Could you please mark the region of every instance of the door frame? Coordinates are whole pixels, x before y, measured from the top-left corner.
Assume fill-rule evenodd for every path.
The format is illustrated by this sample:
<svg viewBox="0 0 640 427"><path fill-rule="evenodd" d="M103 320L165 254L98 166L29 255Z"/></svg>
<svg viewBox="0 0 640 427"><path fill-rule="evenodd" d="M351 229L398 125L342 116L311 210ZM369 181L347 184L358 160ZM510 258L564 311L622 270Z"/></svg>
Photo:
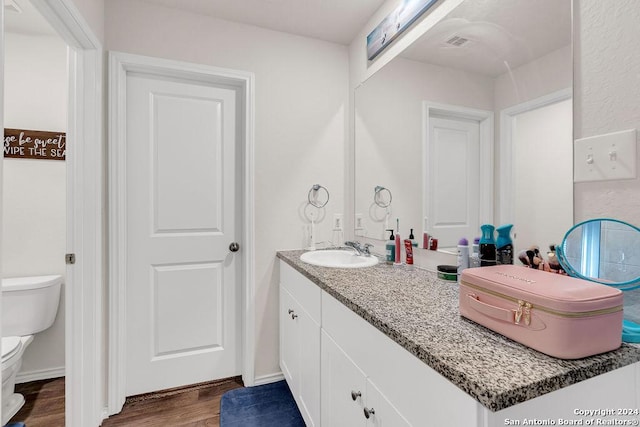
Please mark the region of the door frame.
<svg viewBox="0 0 640 427"><path fill-rule="evenodd" d="M572 99L573 95L572 88L567 88L500 110L500 163L499 168L500 172L499 181L500 204L499 217L499 224L513 223L515 207L515 187L513 169L513 159L514 153L512 149L514 121L517 115L553 104L567 100Z"/></svg>
<svg viewBox="0 0 640 427"><path fill-rule="evenodd" d="M422 138L423 142L422 165L422 188L426 193L426 185L428 181L429 155L431 145L430 136L430 116L434 114L454 119L465 119L479 122L479 142L480 164L487 167L480 167L479 186L479 206L478 219L480 224L493 222L494 204L494 174L493 170L494 164L494 111L469 108L456 105L423 101L423 131ZM424 196L422 209L424 231L428 230L428 197Z"/></svg>
<svg viewBox="0 0 640 427"><path fill-rule="evenodd" d="M109 257L110 261L109 276L109 330L108 339L109 351L108 374L108 415L119 413L125 401L126 329L126 263L127 259L126 200L126 79L129 72L155 73L163 76L188 79L209 84L222 84L240 91L243 103L240 116L242 168L240 172L242 193L241 200L243 213L241 222L243 249L241 272L241 331L242 377L245 385L250 386L255 382L254 362L255 358L255 331L254 316L255 294L254 193L254 95L255 77L253 73L203 65L117 52L109 52L109 117L108 121L109 137Z"/></svg>
<svg viewBox="0 0 640 427"><path fill-rule="evenodd" d="M57 32L68 46L68 119L66 157L67 177L66 238L67 252L76 254L76 263L67 266L65 289L65 423L67 427L99 426L104 418L103 385L104 378L103 359L103 251L103 154L102 79L103 49L101 43L95 35L72 0L30 0L34 6Z"/></svg>

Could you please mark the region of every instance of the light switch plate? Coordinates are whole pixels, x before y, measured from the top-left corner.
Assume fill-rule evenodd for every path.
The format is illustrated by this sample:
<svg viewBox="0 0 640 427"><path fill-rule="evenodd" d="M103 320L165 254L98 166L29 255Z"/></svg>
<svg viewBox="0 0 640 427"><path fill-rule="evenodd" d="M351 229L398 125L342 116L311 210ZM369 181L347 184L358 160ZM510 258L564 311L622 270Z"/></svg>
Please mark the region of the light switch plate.
<svg viewBox="0 0 640 427"><path fill-rule="evenodd" d="M343 215L341 214L334 214L333 223L333 230L336 231L342 231L343 229Z"/></svg>
<svg viewBox="0 0 640 427"><path fill-rule="evenodd" d="M574 141L574 182L583 182L628 179L636 179L636 129L622 131L579 139Z"/></svg>
<svg viewBox="0 0 640 427"><path fill-rule="evenodd" d="M363 215L360 213L356 213L355 216L355 230L362 230L364 229L363 222Z"/></svg>

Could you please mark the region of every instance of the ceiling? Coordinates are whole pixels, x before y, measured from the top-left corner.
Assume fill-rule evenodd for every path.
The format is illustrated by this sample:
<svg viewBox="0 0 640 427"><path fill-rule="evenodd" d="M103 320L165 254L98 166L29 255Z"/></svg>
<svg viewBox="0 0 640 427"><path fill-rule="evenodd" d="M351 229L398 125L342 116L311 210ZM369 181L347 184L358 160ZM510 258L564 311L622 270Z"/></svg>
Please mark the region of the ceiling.
<svg viewBox="0 0 640 427"><path fill-rule="evenodd" d="M406 58L495 77L508 71L560 48L571 44L572 35L571 20L571 0L474 0L463 3L401 54ZM453 39L454 44L446 43ZM455 46L456 41L462 45Z"/></svg>
<svg viewBox="0 0 640 427"><path fill-rule="evenodd" d="M518 66L571 43L571 0L472 0L463 3L402 54L406 58L469 71L494 77ZM199 14L342 44L349 44L385 0L141 0L149 3ZM57 35L28 0L5 0L5 27L8 32L45 35ZM445 42L456 36L469 41L456 48ZM12 4L17 5L21 12L16 12Z"/></svg>
<svg viewBox="0 0 640 427"><path fill-rule="evenodd" d="M218 18L318 39L341 44L348 45L382 4L385 0L142 0L146 2Z"/></svg>
<svg viewBox="0 0 640 427"><path fill-rule="evenodd" d="M4 22L6 32L14 33L36 35L43 35L52 36L57 34L49 24L32 5L29 0L4 0L5 9Z"/></svg>

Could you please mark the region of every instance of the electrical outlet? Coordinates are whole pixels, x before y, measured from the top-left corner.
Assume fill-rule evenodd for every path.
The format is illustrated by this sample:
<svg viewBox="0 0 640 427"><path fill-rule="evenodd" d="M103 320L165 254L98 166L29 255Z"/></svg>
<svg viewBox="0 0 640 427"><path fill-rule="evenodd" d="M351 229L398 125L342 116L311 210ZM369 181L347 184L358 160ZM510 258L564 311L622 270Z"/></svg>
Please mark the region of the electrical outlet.
<svg viewBox="0 0 640 427"><path fill-rule="evenodd" d="M361 213L357 213L356 215L355 213L355 230L362 230L364 229L363 222L363 216Z"/></svg>
<svg viewBox="0 0 640 427"><path fill-rule="evenodd" d="M333 221L333 227L334 231L342 231L343 229L343 214L334 214Z"/></svg>

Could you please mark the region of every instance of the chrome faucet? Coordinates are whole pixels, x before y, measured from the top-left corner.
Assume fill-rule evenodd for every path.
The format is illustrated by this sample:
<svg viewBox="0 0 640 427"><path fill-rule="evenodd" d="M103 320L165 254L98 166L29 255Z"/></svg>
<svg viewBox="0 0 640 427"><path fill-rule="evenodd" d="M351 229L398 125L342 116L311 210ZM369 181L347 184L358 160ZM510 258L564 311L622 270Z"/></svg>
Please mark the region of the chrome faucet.
<svg viewBox="0 0 640 427"><path fill-rule="evenodd" d="M357 255L366 256L370 256L370 248L374 246L373 245L368 243L362 244L356 241L345 241L345 246L353 248L356 251Z"/></svg>

